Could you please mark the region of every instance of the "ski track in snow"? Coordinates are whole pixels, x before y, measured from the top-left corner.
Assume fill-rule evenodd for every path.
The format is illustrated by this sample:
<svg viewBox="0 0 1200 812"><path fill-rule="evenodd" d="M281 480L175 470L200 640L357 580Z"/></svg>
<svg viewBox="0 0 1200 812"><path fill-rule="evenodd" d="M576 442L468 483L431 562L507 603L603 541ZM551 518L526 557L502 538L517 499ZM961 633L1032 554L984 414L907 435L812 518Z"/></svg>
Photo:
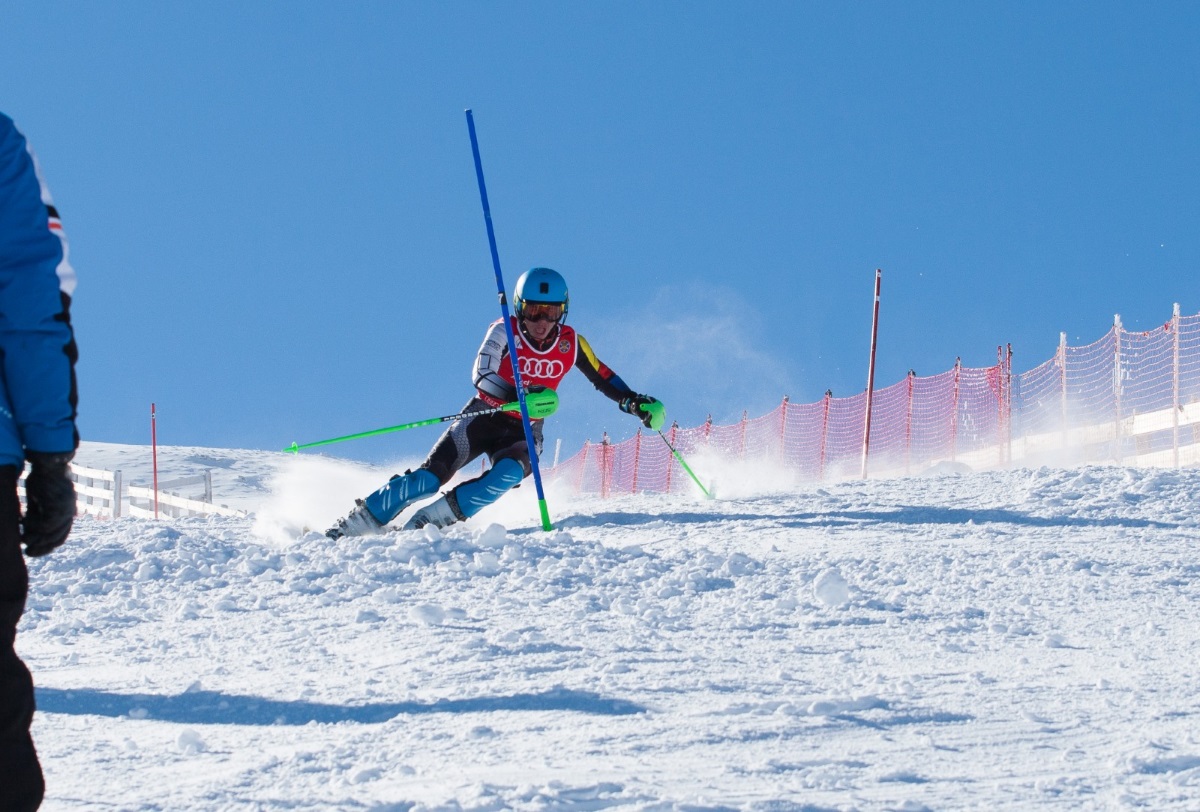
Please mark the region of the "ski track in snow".
<svg viewBox="0 0 1200 812"><path fill-rule="evenodd" d="M1200 639L1200 545L1196 544L1200 472L1099 467L1028 470L792 487L781 493L742 480L732 494L707 503L680 494L597 498L551 492L555 532L538 530L533 498L524 487L464 526L328 542L318 531L390 472L331 460L242 451L165 449L177 468L213 467L216 500L256 510L257 518L80 520L66 547L31 564L31 595L17 643L39 686L34 732L49 784L45 809L208 810L609 809L683 810L1200 809ZM139 471L147 449L86 443L79 457L84 465Z"/></svg>

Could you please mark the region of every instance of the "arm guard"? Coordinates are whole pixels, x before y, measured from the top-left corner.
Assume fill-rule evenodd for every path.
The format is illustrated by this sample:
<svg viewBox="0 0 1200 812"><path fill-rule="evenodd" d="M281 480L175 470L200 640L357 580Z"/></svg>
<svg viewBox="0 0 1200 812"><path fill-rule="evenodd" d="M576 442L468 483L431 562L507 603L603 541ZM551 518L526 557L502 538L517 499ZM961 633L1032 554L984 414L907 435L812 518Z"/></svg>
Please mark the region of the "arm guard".
<svg viewBox="0 0 1200 812"><path fill-rule="evenodd" d="M501 364L508 354L506 333L503 321L497 321L489 329L480 348L473 368L473 382L478 391L505 403L516 400L516 387L500 374Z"/></svg>

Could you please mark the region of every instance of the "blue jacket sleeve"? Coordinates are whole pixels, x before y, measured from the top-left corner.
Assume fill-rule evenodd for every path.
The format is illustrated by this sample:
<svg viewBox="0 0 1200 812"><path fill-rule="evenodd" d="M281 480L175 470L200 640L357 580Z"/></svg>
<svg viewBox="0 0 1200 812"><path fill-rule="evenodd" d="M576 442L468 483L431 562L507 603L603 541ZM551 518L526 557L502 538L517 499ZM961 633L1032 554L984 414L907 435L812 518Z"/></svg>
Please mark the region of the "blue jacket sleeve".
<svg viewBox="0 0 1200 812"><path fill-rule="evenodd" d="M75 425L77 396L74 368L77 353L68 313L76 279L68 259L66 239L49 194L41 180L35 158L23 136L10 119L0 113L0 465L22 465L27 451L58 453L75 450L79 441Z"/></svg>

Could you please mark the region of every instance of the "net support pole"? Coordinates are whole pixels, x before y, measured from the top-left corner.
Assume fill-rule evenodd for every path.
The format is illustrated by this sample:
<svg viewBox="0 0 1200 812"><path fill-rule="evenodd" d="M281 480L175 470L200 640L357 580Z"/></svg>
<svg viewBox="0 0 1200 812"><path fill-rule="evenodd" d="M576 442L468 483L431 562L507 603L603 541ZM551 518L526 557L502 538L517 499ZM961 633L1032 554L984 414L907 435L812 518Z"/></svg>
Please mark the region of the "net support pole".
<svg viewBox="0 0 1200 812"><path fill-rule="evenodd" d="M638 489L638 477L641 461L640 455L641 437L641 430L639 426L635 435L634 444L634 449L633 472L630 492L636 494Z"/></svg>
<svg viewBox="0 0 1200 812"><path fill-rule="evenodd" d="M1114 339L1114 359L1113 378L1114 410L1114 437L1113 452L1116 463L1121 464L1123 458L1122 447L1122 416L1123 406L1122 402L1121 345L1122 326L1120 317L1118 313L1114 317L1113 335Z"/></svg>
<svg viewBox="0 0 1200 812"><path fill-rule="evenodd" d="M151 403L151 428L152 450L152 476L154 496L153 506L155 519L159 519L158 492L157 448L156 433L156 403Z"/></svg>
<svg viewBox="0 0 1200 812"><path fill-rule="evenodd" d="M1069 446L1068 386L1067 371L1067 336L1065 332L1060 332L1060 340L1057 354L1060 373L1061 417L1062 437L1062 447L1065 453Z"/></svg>
<svg viewBox="0 0 1200 812"><path fill-rule="evenodd" d="M955 462L957 457L960 391L960 385L962 364L961 357L957 357L954 369L954 382L952 399L950 449L951 461Z"/></svg>
<svg viewBox="0 0 1200 812"><path fill-rule="evenodd" d="M1173 461L1175 469L1180 467L1179 442L1180 386L1180 307L1179 303L1174 303L1173 314L1171 323L1173 346L1172 403L1173 427Z"/></svg>
<svg viewBox="0 0 1200 812"><path fill-rule="evenodd" d="M868 475L868 464L875 369L880 301L881 281L882 270L877 268L875 280L871 343L867 385L861 472L861 478L866 479Z"/></svg>
<svg viewBox="0 0 1200 812"><path fill-rule="evenodd" d="M996 441L997 447L998 465L1002 468L1005 464L1005 446L1004 442L1005 410L1005 385L1004 374L1005 366L1003 350L1003 345L998 345L997 350L996 383L997 403L997 434Z"/></svg>
<svg viewBox="0 0 1200 812"><path fill-rule="evenodd" d="M515 385L529 456L543 530L549 531L553 529L550 519L538 463L538 456L524 390L510 315L490 210L472 111L467 108L466 115L474 162L498 293L509 353L511 359Z"/></svg>
<svg viewBox="0 0 1200 812"><path fill-rule="evenodd" d="M785 463L786 458L785 438L787 429L787 422L789 401L789 397L784 395L780 408L778 459L781 464Z"/></svg>
<svg viewBox="0 0 1200 812"><path fill-rule="evenodd" d="M1005 382L1005 394L1006 460L1008 466L1012 466L1012 446L1013 432L1012 409L1012 359L1013 355L1012 344L1008 343L1006 347L1005 372L1004 378Z"/></svg>
<svg viewBox="0 0 1200 812"><path fill-rule="evenodd" d="M822 430L818 456L819 460L818 480L823 482L826 460L826 452L828 436L829 416L832 397L832 390L827 390L824 397L823 404Z"/></svg>
<svg viewBox="0 0 1200 812"><path fill-rule="evenodd" d="M914 389L915 371L910 369L907 376L907 410L905 434L905 476L909 475L911 471L912 445L912 430L914 403Z"/></svg>
<svg viewBox="0 0 1200 812"><path fill-rule="evenodd" d="M670 493L672 486L672 476L674 453L674 445L676 440L677 428L677 423L673 422L670 431L670 438L667 443L668 455L666 466L666 493Z"/></svg>

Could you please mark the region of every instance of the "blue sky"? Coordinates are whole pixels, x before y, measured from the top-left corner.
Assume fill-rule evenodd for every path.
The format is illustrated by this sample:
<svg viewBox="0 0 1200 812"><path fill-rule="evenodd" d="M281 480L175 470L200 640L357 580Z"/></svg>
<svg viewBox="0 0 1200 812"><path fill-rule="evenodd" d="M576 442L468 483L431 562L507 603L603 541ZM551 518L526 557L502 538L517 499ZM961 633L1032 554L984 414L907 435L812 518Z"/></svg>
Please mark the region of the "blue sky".
<svg viewBox="0 0 1200 812"><path fill-rule="evenodd" d="M274 3L250 2L42 3L0 10L0 106L32 139L66 224L80 281L74 315L80 347L80 429L87 440L146 443L151 401L158 404L161 443L269 449L456 411L471 395L470 364L498 305L463 110L474 109L503 269L509 285L531 265L557 267L572 286L571 322L634 388L660 397L683 426L768 412L786 394L799 403L860 392L866 384L874 268L884 268L877 386L950 368L993 364L997 345L1012 342L1017 372L1050 358L1063 330L1074 345L1100 339L1118 312L1129 329L1150 329L1169 318L1173 301L1197 313L1200 246L1200 6L1193 3ZM546 435L570 452L606 430L624 439L637 425L574 375ZM424 454L438 430L422 429L330 448L331 452L376 461Z"/></svg>

